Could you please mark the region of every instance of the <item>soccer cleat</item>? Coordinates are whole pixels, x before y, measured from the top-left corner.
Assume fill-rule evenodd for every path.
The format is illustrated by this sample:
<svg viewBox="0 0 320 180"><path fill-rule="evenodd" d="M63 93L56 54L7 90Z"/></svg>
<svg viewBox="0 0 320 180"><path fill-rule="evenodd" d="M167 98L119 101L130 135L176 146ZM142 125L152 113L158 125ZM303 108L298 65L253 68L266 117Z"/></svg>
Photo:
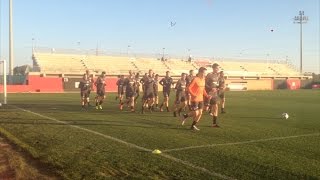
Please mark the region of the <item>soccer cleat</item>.
<svg viewBox="0 0 320 180"><path fill-rule="evenodd" d="M102 110L103 109L101 105L99 105L99 109Z"/></svg>
<svg viewBox="0 0 320 180"><path fill-rule="evenodd" d="M174 111L173 114L174 117L177 117L176 111Z"/></svg>
<svg viewBox="0 0 320 180"><path fill-rule="evenodd" d="M99 108L97 105L96 107L97 111Z"/></svg>
<svg viewBox="0 0 320 180"><path fill-rule="evenodd" d="M221 114L225 114L227 112L223 110L222 112L221 110Z"/></svg>
<svg viewBox="0 0 320 180"><path fill-rule="evenodd" d="M214 128L218 128L221 127L217 124L214 124L210 127Z"/></svg>
<svg viewBox="0 0 320 180"><path fill-rule="evenodd" d="M191 128L193 130L199 131L201 129L197 128L194 124Z"/></svg>
<svg viewBox="0 0 320 180"><path fill-rule="evenodd" d="M123 105L121 103L119 106L120 111L121 110L123 110Z"/></svg>
<svg viewBox="0 0 320 180"><path fill-rule="evenodd" d="M210 112L209 115L212 116L213 116L213 113Z"/></svg>
<svg viewBox="0 0 320 180"><path fill-rule="evenodd" d="M160 112L163 112L163 110L164 109L160 108Z"/></svg>

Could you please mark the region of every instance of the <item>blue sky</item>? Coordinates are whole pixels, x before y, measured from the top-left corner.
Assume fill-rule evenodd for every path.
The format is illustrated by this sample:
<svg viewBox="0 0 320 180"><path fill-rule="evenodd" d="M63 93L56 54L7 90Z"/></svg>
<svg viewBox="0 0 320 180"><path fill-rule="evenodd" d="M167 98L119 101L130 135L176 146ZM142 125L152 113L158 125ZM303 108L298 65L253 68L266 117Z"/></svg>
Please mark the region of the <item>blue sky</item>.
<svg viewBox="0 0 320 180"><path fill-rule="evenodd" d="M15 65L32 64L31 55L32 37L38 47L48 47L74 49L95 49L98 43L101 49L113 52L127 52L127 45L131 46L130 51L137 53L148 53L152 54L161 53L164 46L166 54L179 55L188 55L188 48L193 56L269 59L288 59L298 67L299 63L299 25L293 23L293 17L299 14L299 10L304 10L309 19L308 23L304 27L304 71L319 72L320 68L320 29L320 0L187 0L113 0L79 0L75 1L67 0L13 0L13 14ZM0 0L1 57L8 60L8 0ZM172 28L170 24L171 21L176 23Z"/></svg>

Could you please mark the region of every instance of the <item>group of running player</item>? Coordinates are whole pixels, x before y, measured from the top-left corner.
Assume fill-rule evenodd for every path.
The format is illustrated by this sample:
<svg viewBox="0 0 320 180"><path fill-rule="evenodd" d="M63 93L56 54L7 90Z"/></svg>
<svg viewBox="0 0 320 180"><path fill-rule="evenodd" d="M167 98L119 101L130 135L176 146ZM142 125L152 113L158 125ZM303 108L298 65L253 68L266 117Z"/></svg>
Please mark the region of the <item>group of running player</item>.
<svg viewBox="0 0 320 180"><path fill-rule="evenodd" d="M191 129L195 130L199 130L196 126L200 119L203 111L208 111L213 118L213 122L212 127L219 127L217 123L218 111L218 104L221 100L221 113L225 113L224 107L225 101L224 90L225 92L225 80L223 71L219 72L219 65L215 63L212 66L213 72L206 74L206 68L202 67L198 70L198 74L194 77L194 71L190 70L188 76L186 73L182 73L178 81L174 83L169 71L166 72L166 76L160 80L159 75L154 73L151 69L140 80L140 74L130 71L127 77L120 75L116 83L118 90L116 100L119 99L119 109L123 110L124 106L129 107L131 112L135 112L137 101L140 96L140 85L142 88L142 102L141 113L145 113L147 111L152 112L158 109L161 112L165 110L170 113L169 102L170 93L173 85L176 92L176 96L173 108L173 116L175 117L179 116L181 119L181 124L183 125L188 117L192 117L193 121ZM82 107L90 106L89 98L93 83L97 89L97 94L95 98L96 104L96 109L102 109L102 104L105 97L105 88L106 84L104 71L94 83L93 78L87 70L79 86L81 93ZM159 107L158 84L162 85L163 101ZM182 111L186 111L188 106L189 113L181 114Z"/></svg>

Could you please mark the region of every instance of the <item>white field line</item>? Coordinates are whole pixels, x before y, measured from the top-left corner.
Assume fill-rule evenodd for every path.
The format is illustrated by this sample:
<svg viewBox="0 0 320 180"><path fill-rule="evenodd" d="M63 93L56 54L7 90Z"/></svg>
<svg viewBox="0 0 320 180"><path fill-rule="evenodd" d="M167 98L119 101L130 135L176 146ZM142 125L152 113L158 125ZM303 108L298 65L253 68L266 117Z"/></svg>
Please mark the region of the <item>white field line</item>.
<svg viewBox="0 0 320 180"><path fill-rule="evenodd" d="M164 150L161 152L166 152L179 151L191 149L203 148L210 147L224 146L239 145L255 143L262 142L273 141L289 139L295 138L306 137L315 136L319 136L320 134L320 133L314 133L310 134L306 134L296 135L291 136L277 137L262 139L252 140L236 142L226 143L215 144L205 145L193 146L178 148Z"/></svg>
<svg viewBox="0 0 320 180"><path fill-rule="evenodd" d="M127 142L117 138L107 135L88 129L78 126L69 124L69 123L47 116L31 111L15 106L12 106L22 111L47 119L63 124L65 124L71 127L78 129L97 135L116 142L126 145L133 148L151 153L153 150L139 146L135 144ZM158 154L163 157L173 161L190 167L194 169L199 170L208 174L212 176L217 177L223 179L235 179L219 173L213 172L215 171L210 171L204 168L193 164L187 161L182 160L166 154L160 153L162 154Z"/></svg>

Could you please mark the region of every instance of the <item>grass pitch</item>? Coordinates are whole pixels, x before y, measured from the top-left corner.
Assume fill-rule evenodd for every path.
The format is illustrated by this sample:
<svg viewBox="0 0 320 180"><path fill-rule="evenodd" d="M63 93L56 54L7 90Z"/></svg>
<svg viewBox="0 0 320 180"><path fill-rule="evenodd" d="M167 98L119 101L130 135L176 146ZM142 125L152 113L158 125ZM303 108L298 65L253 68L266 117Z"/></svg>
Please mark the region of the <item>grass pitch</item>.
<svg viewBox="0 0 320 180"><path fill-rule="evenodd" d="M227 113L219 116L220 129L211 128L211 117L206 112L199 124L200 132L194 132L190 130L191 118L186 122L185 126L181 126L179 120L166 112L157 112L142 114L125 111L119 112L115 94L108 94L103 110L90 109L82 112L79 102L79 94L9 94L9 106L0 108L0 133L25 150L65 179L127 179L257 179L320 179L320 119L318 115L320 107L320 91L304 90L298 91L267 91L245 92L228 92L226 108ZM289 120L281 119L282 112L287 112L290 116ZM154 149L162 150L163 154L151 154ZM137 105L139 111L142 104ZM175 99L172 92L171 100Z"/></svg>

